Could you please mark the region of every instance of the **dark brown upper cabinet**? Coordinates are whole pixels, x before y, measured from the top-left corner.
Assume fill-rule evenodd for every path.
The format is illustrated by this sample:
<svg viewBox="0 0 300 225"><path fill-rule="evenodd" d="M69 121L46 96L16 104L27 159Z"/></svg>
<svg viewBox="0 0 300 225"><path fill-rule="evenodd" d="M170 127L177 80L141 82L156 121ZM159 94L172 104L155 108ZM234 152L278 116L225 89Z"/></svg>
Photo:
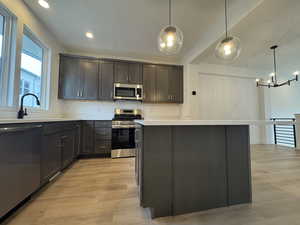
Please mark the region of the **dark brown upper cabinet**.
<svg viewBox="0 0 300 225"><path fill-rule="evenodd" d="M168 66L156 66L156 102L163 102L161 103L167 102L170 100L169 89L169 79L171 71L171 68Z"/></svg>
<svg viewBox="0 0 300 225"><path fill-rule="evenodd" d="M181 66L173 66L171 67L171 71L169 74L168 96L168 100L171 102L178 103L183 103L183 67Z"/></svg>
<svg viewBox="0 0 300 225"><path fill-rule="evenodd" d="M103 61L101 60L99 64L99 100L112 101L113 99L113 92L114 74L114 62L108 61Z"/></svg>
<svg viewBox="0 0 300 225"><path fill-rule="evenodd" d="M59 93L58 95L60 99L85 100L94 100L113 101L114 83L133 84L143 84L144 98L143 102L148 103L183 103L183 66L161 65L115 60L111 59L100 59L89 57L85 57L60 54L59 87Z"/></svg>
<svg viewBox="0 0 300 225"><path fill-rule="evenodd" d="M183 103L183 66L153 65L144 65L143 70L143 77L144 99L144 103Z"/></svg>
<svg viewBox="0 0 300 225"><path fill-rule="evenodd" d="M154 65L144 65L143 68L143 86L144 98L143 102L150 103L155 103L156 101L156 66Z"/></svg>
<svg viewBox="0 0 300 225"><path fill-rule="evenodd" d="M114 79L115 83L123 83L127 84L129 80L129 64L127 63L120 62L116 62L115 65L115 70Z"/></svg>
<svg viewBox="0 0 300 225"><path fill-rule="evenodd" d="M81 93L81 99L90 100L97 100L98 98L98 87L99 71L98 73L99 65L98 67L99 62L98 60L82 59L80 61L80 70L82 78L81 77L82 82Z"/></svg>
<svg viewBox="0 0 300 225"><path fill-rule="evenodd" d="M59 98L64 99L80 99L80 95L79 93L81 89L81 82L80 67L80 63L79 58L68 57L60 55L59 76L59 92L58 94Z"/></svg>
<svg viewBox="0 0 300 225"><path fill-rule="evenodd" d="M142 64L138 63L129 63L129 84L143 84L143 79Z"/></svg>
<svg viewBox="0 0 300 225"><path fill-rule="evenodd" d="M142 79L143 81L142 74L142 65L139 63L118 62L115 62L115 66L114 81L115 83L132 84L142 84Z"/></svg>
<svg viewBox="0 0 300 225"><path fill-rule="evenodd" d="M98 100L98 88L99 70L98 72L99 67L98 65L99 63L97 59L92 59L75 57L71 56L61 55L60 58L59 81L59 98L66 99Z"/></svg>

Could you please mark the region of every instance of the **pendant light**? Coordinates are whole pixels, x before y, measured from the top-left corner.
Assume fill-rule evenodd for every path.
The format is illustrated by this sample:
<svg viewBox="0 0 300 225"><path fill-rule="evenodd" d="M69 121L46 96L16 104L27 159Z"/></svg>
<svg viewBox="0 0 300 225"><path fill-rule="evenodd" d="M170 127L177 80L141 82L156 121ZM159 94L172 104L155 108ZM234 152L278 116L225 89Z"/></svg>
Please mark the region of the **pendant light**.
<svg viewBox="0 0 300 225"><path fill-rule="evenodd" d="M49 9L50 7L50 6L47 0L39 0L38 2L40 6L42 6L44 8Z"/></svg>
<svg viewBox="0 0 300 225"><path fill-rule="evenodd" d="M158 47L160 51L167 55L172 55L177 53L180 51L183 44L183 34L181 30L176 26L171 24L171 0L169 0L169 25L165 27L160 31L158 39Z"/></svg>
<svg viewBox="0 0 300 225"><path fill-rule="evenodd" d="M293 75L295 75L295 78L288 80L280 82L277 78L277 70L276 53L276 49L279 47L276 45L269 48L273 51L274 69L274 73L273 71L270 75L270 79L266 81L265 81L261 79L256 79L256 83L257 87L269 87L267 88L276 87L280 87L285 85L289 85L290 87L291 82L296 81L298 81L299 71L294 72Z"/></svg>
<svg viewBox="0 0 300 225"><path fill-rule="evenodd" d="M216 47L215 52L216 57L220 59L225 62L232 62L236 59L237 59L240 54L241 50L241 44L239 38L232 36L228 36L228 7L227 0L225 0L225 23L226 37L221 42L220 41Z"/></svg>

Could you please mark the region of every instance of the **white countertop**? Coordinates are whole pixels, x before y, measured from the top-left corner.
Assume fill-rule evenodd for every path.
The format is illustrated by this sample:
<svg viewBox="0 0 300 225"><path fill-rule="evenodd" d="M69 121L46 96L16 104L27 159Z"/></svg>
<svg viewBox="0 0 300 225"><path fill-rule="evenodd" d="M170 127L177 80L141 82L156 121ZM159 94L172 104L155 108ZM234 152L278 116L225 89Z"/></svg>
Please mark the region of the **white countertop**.
<svg viewBox="0 0 300 225"><path fill-rule="evenodd" d="M291 121L276 122L265 120L136 120L135 122L142 125L147 126L173 126L171 125L177 126L181 126L188 125L186 126L195 125L271 125L275 124L280 125L292 125L296 123Z"/></svg>
<svg viewBox="0 0 300 225"><path fill-rule="evenodd" d="M0 124L6 124L23 123L34 123L51 122L62 122L73 121L77 121L81 119L71 118L43 118L37 119L39 118L35 118L33 119L0 119Z"/></svg>

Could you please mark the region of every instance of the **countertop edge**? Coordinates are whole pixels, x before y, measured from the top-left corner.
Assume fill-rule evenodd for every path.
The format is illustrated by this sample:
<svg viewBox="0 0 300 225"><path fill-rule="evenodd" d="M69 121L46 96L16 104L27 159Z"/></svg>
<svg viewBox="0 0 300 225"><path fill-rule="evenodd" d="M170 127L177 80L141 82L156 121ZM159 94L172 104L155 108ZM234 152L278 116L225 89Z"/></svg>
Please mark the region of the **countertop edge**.
<svg viewBox="0 0 300 225"><path fill-rule="evenodd" d="M208 125L212 125L210 126L217 125L259 125L263 126L268 125L272 125L276 124L277 125L296 125L296 122L288 121L280 121L278 122L262 120L253 121L249 120L148 120L150 121L144 120L135 120L136 123L145 126L187 126Z"/></svg>

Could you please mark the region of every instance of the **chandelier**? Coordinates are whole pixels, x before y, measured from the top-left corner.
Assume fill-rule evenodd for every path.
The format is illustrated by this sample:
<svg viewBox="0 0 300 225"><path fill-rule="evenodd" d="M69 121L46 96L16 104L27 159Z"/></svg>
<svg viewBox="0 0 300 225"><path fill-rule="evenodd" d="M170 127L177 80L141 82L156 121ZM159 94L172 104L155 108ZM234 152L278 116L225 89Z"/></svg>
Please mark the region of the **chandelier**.
<svg viewBox="0 0 300 225"><path fill-rule="evenodd" d="M291 82L296 81L298 81L299 71L294 72L293 75L295 75L295 78L284 81L278 81L277 76L277 71L276 54L276 49L279 47L276 45L274 46L273 46L269 49L273 50L274 68L274 73L273 71L270 75L270 79L266 81L261 79L256 79L256 83L257 87L269 87L267 88L276 87L280 87L285 85L289 85L290 87Z"/></svg>

